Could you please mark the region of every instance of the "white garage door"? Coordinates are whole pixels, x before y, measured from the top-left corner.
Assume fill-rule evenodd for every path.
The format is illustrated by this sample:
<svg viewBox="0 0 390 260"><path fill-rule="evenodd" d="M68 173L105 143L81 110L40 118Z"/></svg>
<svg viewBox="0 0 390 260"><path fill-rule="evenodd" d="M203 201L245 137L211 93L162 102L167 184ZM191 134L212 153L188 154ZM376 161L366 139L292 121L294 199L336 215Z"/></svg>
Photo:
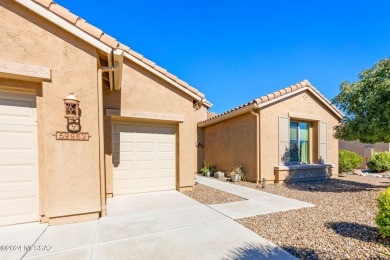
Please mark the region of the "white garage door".
<svg viewBox="0 0 390 260"><path fill-rule="evenodd" d="M4 225L36 221L39 221L38 170L37 131L35 95L9 93L0 91L0 210L0 225Z"/></svg>
<svg viewBox="0 0 390 260"><path fill-rule="evenodd" d="M133 123L129 124L116 123L113 127L113 187L115 195L143 192L170 190L175 189L176 172L175 159L175 127L167 125L154 125Z"/></svg>

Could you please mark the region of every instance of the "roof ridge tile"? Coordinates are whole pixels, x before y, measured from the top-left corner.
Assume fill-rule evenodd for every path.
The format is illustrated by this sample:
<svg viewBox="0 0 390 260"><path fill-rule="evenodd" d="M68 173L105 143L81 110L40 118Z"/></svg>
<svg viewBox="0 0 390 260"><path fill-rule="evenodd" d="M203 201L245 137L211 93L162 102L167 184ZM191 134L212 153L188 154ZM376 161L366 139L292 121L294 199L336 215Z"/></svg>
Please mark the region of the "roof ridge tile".
<svg viewBox="0 0 390 260"><path fill-rule="evenodd" d="M35 2L47 8L49 8L52 3L54 3L53 1L49 0L32 0Z"/></svg>
<svg viewBox="0 0 390 260"><path fill-rule="evenodd" d="M306 87L311 89L316 93L327 103L339 113L340 113L341 116L342 114L338 108L334 105L322 94L306 79L302 81L290 86L284 88L274 92L257 98L252 101L248 102L244 104L234 108L226 111L213 117L203 121L200 121L203 123L209 121L213 119L232 112L239 109L250 105L256 102L259 106L259 104L264 103L293 92Z"/></svg>
<svg viewBox="0 0 390 260"><path fill-rule="evenodd" d="M105 44L112 48L117 48L121 49L125 51L132 56L140 60L144 63L148 65L169 78L173 80L185 88L198 95L204 99L204 94L197 89L191 86L186 82L182 80L178 79L178 77L170 73L165 69L157 65L152 61L145 58L140 53L136 52L129 47L121 43L111 36L105 33L100 29L87 22L86 20L74 14L70 11L64 7L58 4L51 0L30 0L42 6L58 16L62 18L70 23L74 26L88 34L96 38Z"/></svg>
<svg viewBox="0 0 390 260"><path fill-rule="evenodd" d="M88 23L86 20L82 19L78 19L75 24L79 29L81 29L94 37L98 39L103 35L103 31L96 27Z"/></svg>

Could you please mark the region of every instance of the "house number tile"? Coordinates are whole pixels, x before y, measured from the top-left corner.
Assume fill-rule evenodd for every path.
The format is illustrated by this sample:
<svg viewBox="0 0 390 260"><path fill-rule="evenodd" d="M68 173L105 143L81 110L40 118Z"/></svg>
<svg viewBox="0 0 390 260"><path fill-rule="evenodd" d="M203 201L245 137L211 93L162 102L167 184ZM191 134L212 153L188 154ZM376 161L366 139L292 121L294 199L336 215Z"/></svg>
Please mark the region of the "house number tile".
<svg viewBox="0 0 390 260"><path fill-rule="evenodd" d="M89 133L85 132L80 132L76 133L66 132L57 131L56 134L56 140L63 140L80 141L89 141Z"/></svg>

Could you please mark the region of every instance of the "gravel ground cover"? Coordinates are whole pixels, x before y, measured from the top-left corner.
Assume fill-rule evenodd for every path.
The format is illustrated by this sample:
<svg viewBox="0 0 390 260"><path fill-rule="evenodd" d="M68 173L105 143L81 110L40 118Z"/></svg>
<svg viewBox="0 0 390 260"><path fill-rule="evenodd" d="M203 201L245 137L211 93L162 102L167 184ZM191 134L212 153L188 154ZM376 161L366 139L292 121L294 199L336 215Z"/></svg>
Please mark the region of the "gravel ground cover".
<svg viewBox="0 0 390 260"><path fill-rule="evenodd" d="M348 175L344 177L338 177L326 180L285 184L268 184L264 190L253 183L243 182L237 183L240 185L315 204L315 207L263 215L237 220L238 222L269 240L280 246L293 255L302 259L390 259L380 252L390 254L390 240L380 238L375 222L375 217L377 212L376 199L379 193L390 185L390 179Z"/></svg>
<svg viewBox="0 0 390 260"><path fill-rule="evenodd" d="M245 200L245 199L235 195L218 190L198 183L199 184L196 184L193 191L187 191L181 192L184 194L204 204L213 204L228 203L232 202Z"/></svg>

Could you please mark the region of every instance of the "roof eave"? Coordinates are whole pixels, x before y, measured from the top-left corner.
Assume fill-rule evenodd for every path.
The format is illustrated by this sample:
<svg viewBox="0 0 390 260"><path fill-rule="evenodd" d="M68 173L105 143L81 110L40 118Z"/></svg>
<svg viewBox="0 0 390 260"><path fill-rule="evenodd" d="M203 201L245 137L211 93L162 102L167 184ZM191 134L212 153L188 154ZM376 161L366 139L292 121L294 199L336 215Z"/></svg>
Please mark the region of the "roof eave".
<svg viewBox="0 0 390 260"><path fill-rule="evenodd" d="M146 68L154 74L170 83L191 96L198 101L204 99L204 94L193 87L194 91L190 91L191 86L183 86L165 75L155 68L151 67L147 64L154 64L154 63L146 59L140 54L136 53L126 46L118 42L110 36L105 34L99 30L102 33L100 38L105 40L103 41L98 39L76 26L54 12L39 3L29 0L14 0L19 4L32 11L38 15L46 19L70 33L90 44L109 56L119 49L125 51L125 58L133 57L132 61L138 61L137 64L142 64L142 67ZM209 102L205 102L205 106L209 108L213 105ZM128 52L134 52L133 56ZM185 83L185 82L178 79L176 80ZM139 56L138 59L135 55Z"/></svg>
<svg viewBox="0 0 390 260"><path fill-rule="evenodd" d="M344 118L344 115L337 109L330 104L326 98L326 100L313 89L314 87L308 85L297 90L291 92L270 100L263 102L257 98L248 105L242 107L209 119L198 123L198 127L205 127L237 116L247 112L252 109L257 108L261 109L272 104L289 97L305 91L309 91L312 94L319 100L331 111L337 116L340 120Z"/></svg>

